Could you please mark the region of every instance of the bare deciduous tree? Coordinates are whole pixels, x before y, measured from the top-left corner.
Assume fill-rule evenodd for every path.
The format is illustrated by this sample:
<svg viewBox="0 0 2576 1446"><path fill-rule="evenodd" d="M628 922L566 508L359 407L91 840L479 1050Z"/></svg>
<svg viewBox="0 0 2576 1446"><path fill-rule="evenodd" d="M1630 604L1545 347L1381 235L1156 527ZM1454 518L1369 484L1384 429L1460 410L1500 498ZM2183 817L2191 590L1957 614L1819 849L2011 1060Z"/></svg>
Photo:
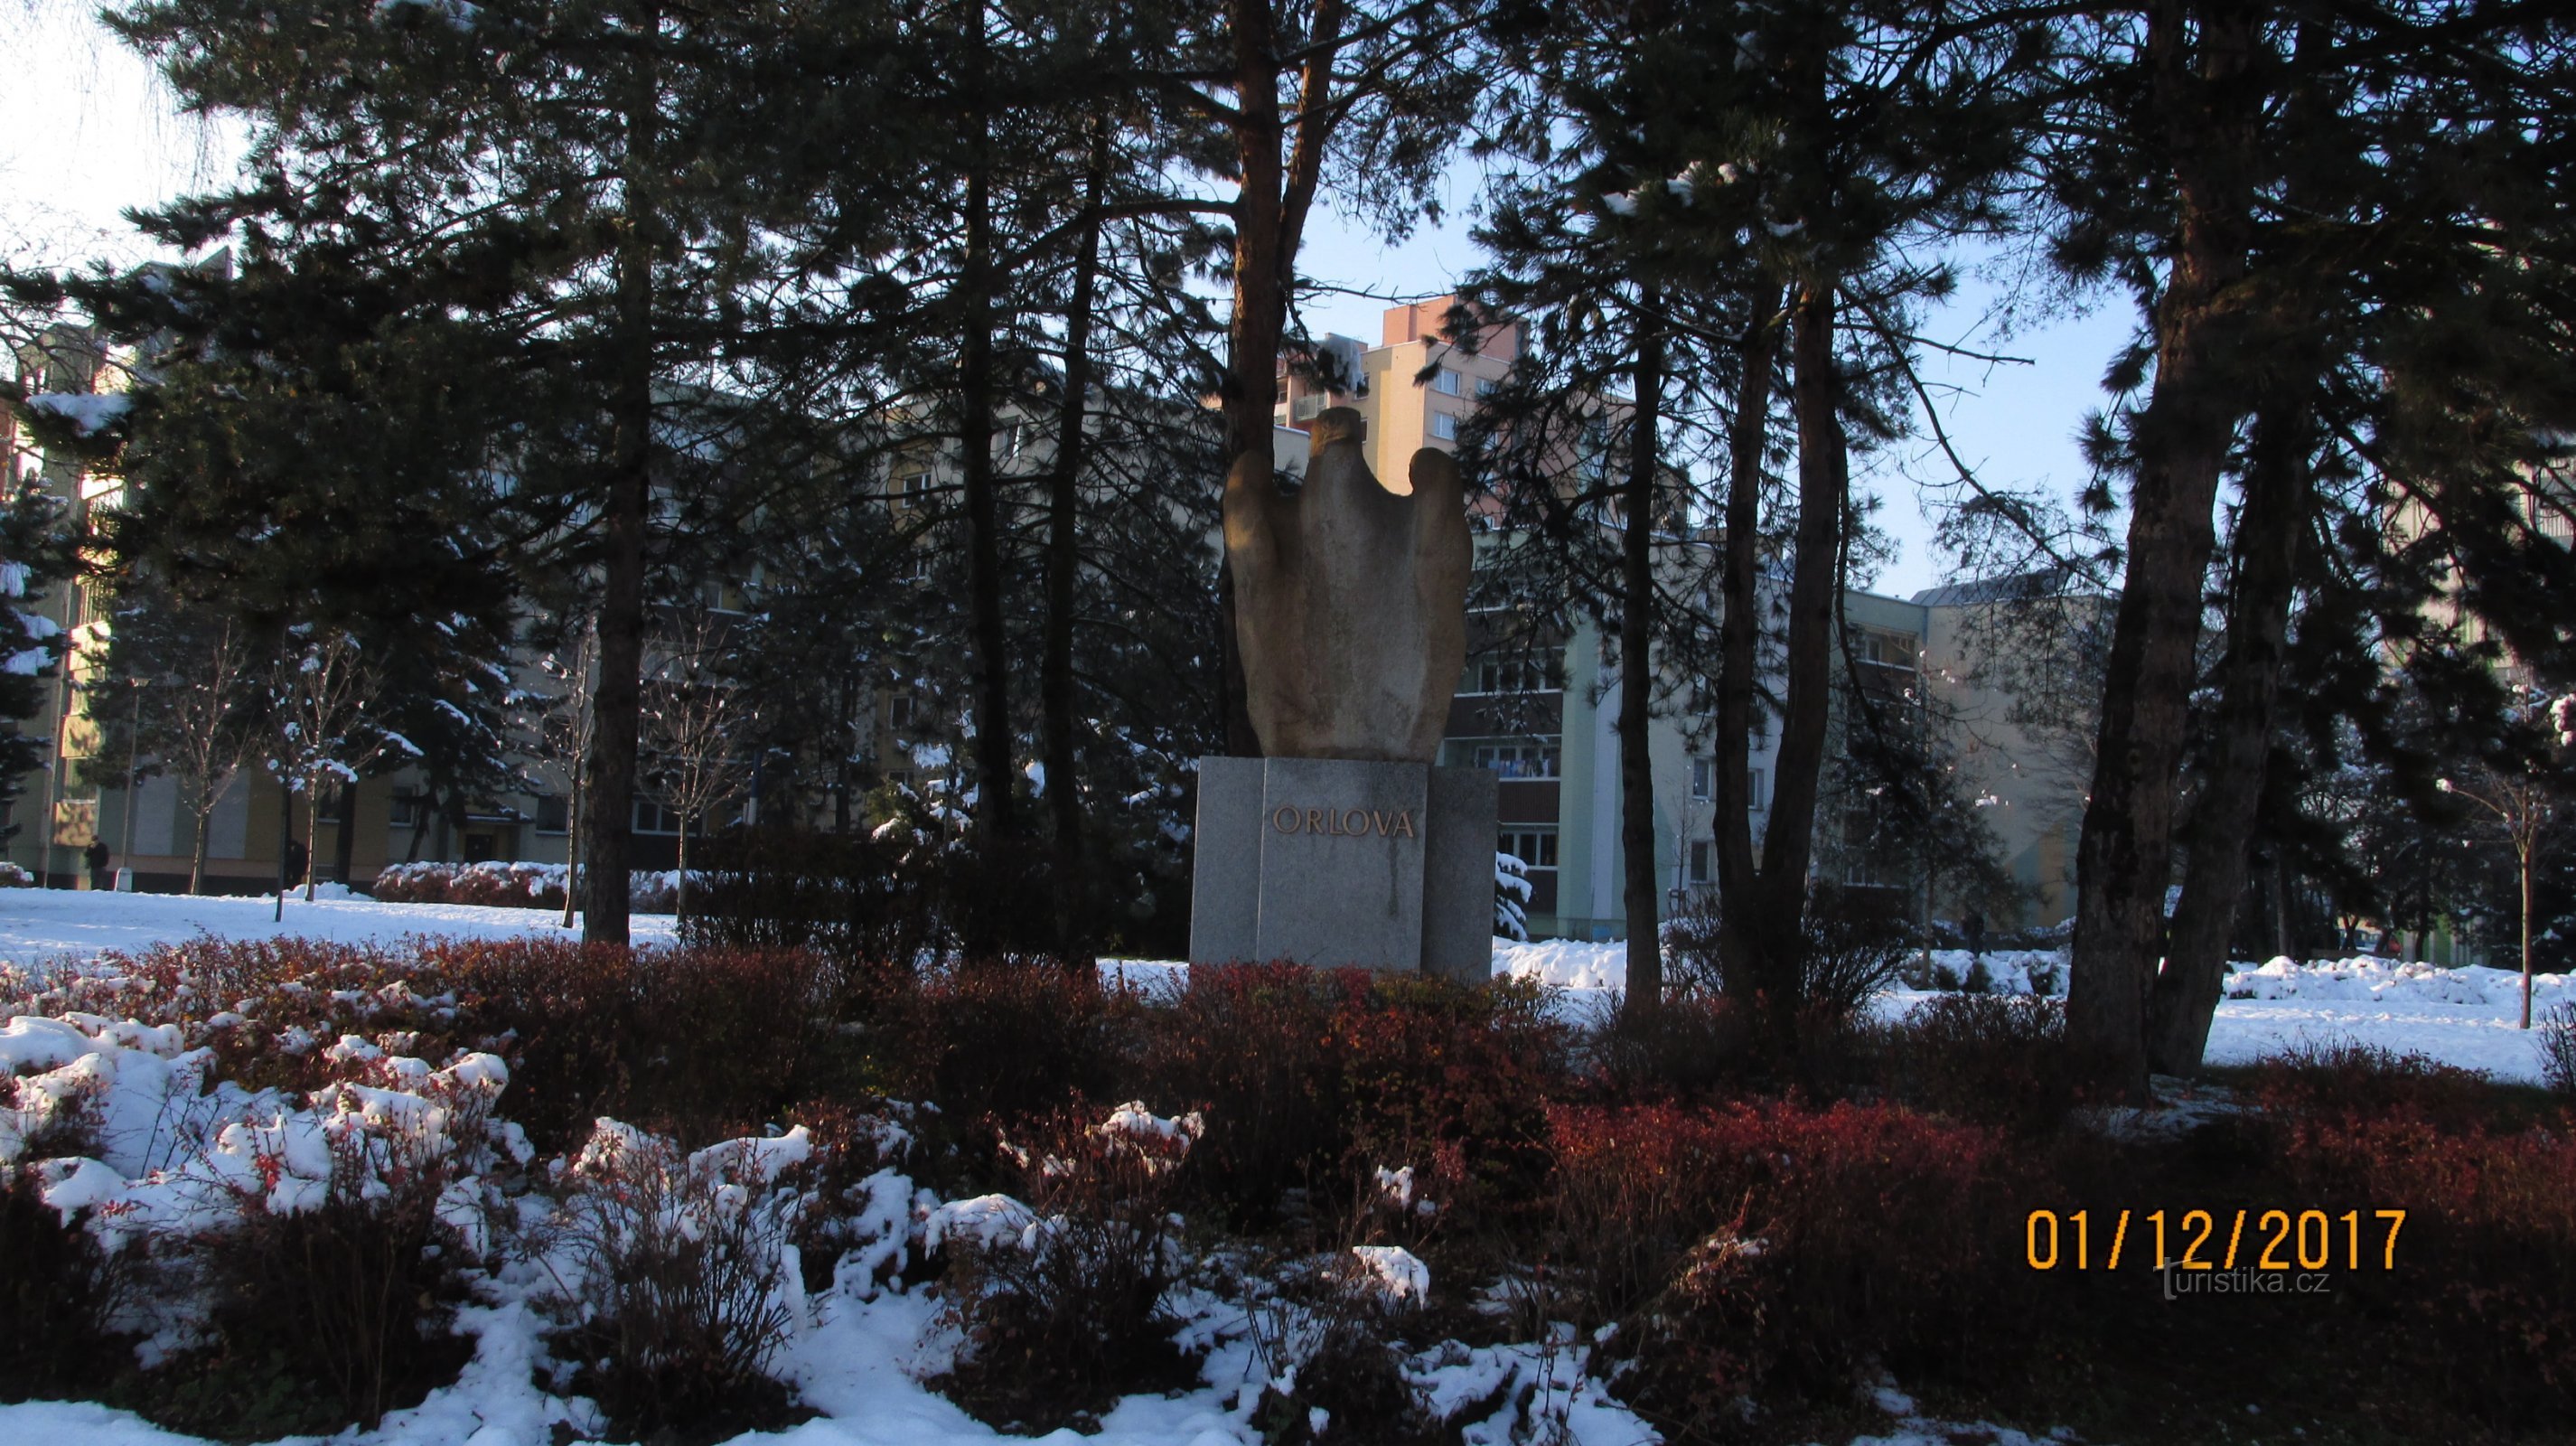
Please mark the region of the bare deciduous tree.
<svg viewBox="0 0 2576 1446"><path fill-rule="evenodd" d="M722 668L723 626L703 615L680 628L671 646L647 676L641 738L648 774L679 821L677 911L684 918L688 910L691 836L748 788L757 756L743 747L743 738L757 718L756 706L735 687Z"/></svg>
<svg viewBox="0 0 2576 1446"><path fill-rule="evenodd" d="M315 863L321 790L327 781L354 787L365 769L392 752L419 753L407 739L377 724L370 713L381 689L381 675L361 654L357 641L344 631L303 626L289 630L288 644L279 657L270 690L280 747L266 765L290 794L303 793L306 806L305 899L315 898Z"/></svg>
<svg viewBox="0 0 2576 1446"><path fill-rule="evenodd" d="M209 849L211 817L221 797L258 746L258 719L244 688L250 677L250 653L237 624L226 617L187 654L173 660L176 670L160 682L156 707L162 726L153 744L194 823L189 894L201 894Z"/></svg>
<svg viewBox="0 0 2576 1446"><path fill-rule="evenodd" d="M599 641L595 619L586 619L574 642L539 659L535 667L547 680L543 691L521 694L521 730L536 781L567 790L566 898L561 924L566 929L574 927L579 902L584 776L596 732L595 692Z"/></svg>

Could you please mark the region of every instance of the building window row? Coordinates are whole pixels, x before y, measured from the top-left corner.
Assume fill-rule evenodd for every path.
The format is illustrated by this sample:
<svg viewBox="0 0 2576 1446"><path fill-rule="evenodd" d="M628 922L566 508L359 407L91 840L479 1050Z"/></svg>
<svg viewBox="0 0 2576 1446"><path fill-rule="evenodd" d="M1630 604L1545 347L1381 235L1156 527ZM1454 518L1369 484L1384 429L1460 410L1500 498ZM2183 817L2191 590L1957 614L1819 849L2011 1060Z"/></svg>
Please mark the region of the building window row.
<svg viewBox="0 0 2576 1446"><path fill-rule="evenodd" d="M1461 691L1467 696L1527 694L1558 691L1562 684L1556 680L1553 659L1517 657L1487 657L1475 661L1469 687Z"/></svg>
<svg viewBox="0 0 2576 1446"><path fill-rule="evenodd" d="M1508 825L1498 830L1498 852L1518 858L1530 870L1552 870L1558 867L1558 833L1555 828Z"/></svg>
<svg viewBox="0 0 2576 1446"><path fill-rule="evenodd" d="M1690 761L1690 798L1696 802L1712 801L1716 765L1714 759L1696 758ZM1766 807L1766 770L1748 769L1744 794L1748 811L1759 811Z"/></svg>
<svg viewBox="0 0 2576 1446"><path fill-rule="evenodd" d="M1486 743L1474 745L1471 754L1471 766L1492 771L1507 779L1554 779L1559 777L1560 750L1556 744L1528 742L1524 743Z"/></svg>

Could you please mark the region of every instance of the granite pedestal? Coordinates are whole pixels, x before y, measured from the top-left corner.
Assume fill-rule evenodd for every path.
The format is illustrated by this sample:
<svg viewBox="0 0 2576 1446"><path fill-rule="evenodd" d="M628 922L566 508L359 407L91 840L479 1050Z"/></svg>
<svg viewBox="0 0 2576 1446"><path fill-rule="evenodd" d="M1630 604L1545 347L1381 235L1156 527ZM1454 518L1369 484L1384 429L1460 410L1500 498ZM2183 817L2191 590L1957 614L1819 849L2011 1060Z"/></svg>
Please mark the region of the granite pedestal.
<svg viewBox="0 0 2576 1446"><path fill-rule="evenodd" d="M1490 970L1497 782L1491 771L1331 759L1212 757L1200 760L1190 957L1193 963L1284 960L1320 967L1355 966L1483 981Z"/></svg>

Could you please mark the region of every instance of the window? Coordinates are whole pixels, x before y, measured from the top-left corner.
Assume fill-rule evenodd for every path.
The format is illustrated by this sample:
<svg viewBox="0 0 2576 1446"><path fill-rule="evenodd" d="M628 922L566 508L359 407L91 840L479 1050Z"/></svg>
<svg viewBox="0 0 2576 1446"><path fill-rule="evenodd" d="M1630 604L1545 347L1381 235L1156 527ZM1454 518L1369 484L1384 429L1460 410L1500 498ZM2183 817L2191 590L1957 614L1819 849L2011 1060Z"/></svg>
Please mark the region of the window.
<svg viewBox="0 0 2576 1446"><path fill-rule="evenodd" d="M884 778L887 783L901 790L917 792L918 782L916 774L911 769L894 769L885 771Z"/></svg>
<svg viewBox="0 0 2576 1446"><path fill-rule="evenodd" d="M677 812L658 800L639 797L633 802L633 831L640 834L677 835L681 832L681 819Z"/></svg>
<svg viewBox="0 0 2576 1446"><path fill-rule="evenodd" d="M1714 768L1712 762L1706 759L1692 759L1690 765L1690 798L1695 801L1708 801L1712 796Z"/></svg>
<svg viewBox="0 0 2576 1446"><path fill-rule="evenodd" d="M932 488L932 471L926 463L916 460L898 461L890 477L890 491L904 508L927 506Z"/></svg>
<svg viewBox="0 0 2576 1446"><path fill-rule="evenodd" d="M1693 885L1705 885L1712 882L1711 865L1711 843L1704 841L1690 843L1689 847L1688 882Z"/></svg>
<svg viewBox="0 0 2576 1446"><path fill-rule="evenodd" d="M1587 480L1599 480L1606 476L1608 463L1609 431L1607 423L1598 417L1586 421L1581 431L1577 445L1577 468Z"/></svg>
<svg viewBox="0 0 2576 1446"><path fill-rule="evenodd" d="M997 461L1006 461L1017 457L1029 439L1029 428L1022 422L1014 421L1001 424L994 432L995 456Z"/></svg>
<svg viewBox="0 0 2576 1446"><path fill-rule="evenodd" d="M1477 744L1472 751L1472 766L1496 772L1506 779L1552 779L1558 777L1559 749L1553 745L1534 743Z"/></svg>
<svg viewBox="0 0 2576 1446"><path fill-rule="evenodd" d="M407 790L398 790L392 795L390 823L395 827L412 828L421 826L423 815L423 800L417 795Z"/></svg>
<svg viewBox="0 0 2576 1446"><path fill-rule="evenodd" d="M1477 661L1469 690L1471 694L1511 694L1553 691L1555 687L1546 664L1538 660L1521 658L1485 658Z"/></svg>
<svg viewBox="0 0 2576 1446"><path fill-rule="evenodd" d="M1475 380L1474 395L1480 399L1490 397L1498 391L1501 384L1497 379L1480 377Z"/></svg>
<svg viewBox="0 0 2576 1446"><path fill-rule="evenodd" d="M1911 668L1917 661L1917 646L1914 637L1864 628L1860 633L1855 651L1863 661L1880 665Z"/></svg>
<svg viewBox="0 0 2576 1446"><path fill-rule="evenodd" d="M536 799L535 828L539 833L567 833L569 820L568 799L559 795L546 795Z"/></svg>
<svg viewBox="0 0 2576 1446"><path fill-rule="evenodd" d="M1457 417L1453 414L1442 412L1433 412L1430 417L1430 431L1434 438L1453 441L1457 439L1459 430Z"/></svg>
<svg viewBox="0 0 2576 1446"><path fill-rule="evenodd" d="M1764 770L1755 769L1747 771L1746 804L1748 811L1761 811L1767 807L1767 796L1766 791L1767 777Z"/></svg>
<svg viewBox="0 0 2576 1446"><path fill-rule="evenodd" d="M894 693L888 700L888 728L898 732L910 729L914 725L915 703L913 695L907 691Z"/></svg>
<svg viewBox="0 0 2576 1446"><path fill-rule="evenodd" d="M1442 367L1435 375L1432 381L1432 388L1444 395L1455 396L1461 395L1462 383L1462 376L1459 372Z"/></svg>
<svg viewBox="0 0 2576 1446"><path fill-rule="evenodd" d="M1498 833L1498 852L1512 855L1532 869L1553 869L1557 867L1557 830L1552 827L1515 826L1504 826Z"/></svg>
<svg viewBox="0 0 2576 1446"><path fill-rule="evenodd" d="M1297 420L1311 420L1318 416L1327 406L1328 398L1321 394L1312 394L1298 398L1294 404L1294 415Z"/></svg>

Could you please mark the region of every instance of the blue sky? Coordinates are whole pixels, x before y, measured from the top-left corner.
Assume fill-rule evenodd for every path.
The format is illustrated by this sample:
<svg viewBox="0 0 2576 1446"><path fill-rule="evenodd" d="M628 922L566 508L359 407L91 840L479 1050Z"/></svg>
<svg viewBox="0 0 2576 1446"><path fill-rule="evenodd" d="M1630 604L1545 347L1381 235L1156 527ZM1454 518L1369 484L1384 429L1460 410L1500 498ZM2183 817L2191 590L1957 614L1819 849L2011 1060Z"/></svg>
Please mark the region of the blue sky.
<svg viewBox="0 0 2576 1446"><path fill-rule="evenodd" d="M2075 297L2048 285L2023 289L2019 318L2006 335L1988 319L2010 288L1971 273L1950 303L1926 319L1925 335L1967 349L2028 359L2027 364L1993 364L1927 351L1919 365L1926 384L1942 405L1943 425L1960 454L1990 487L2045 490L2070 504L2088 474L2075 439L2086 413L2103 405L2100 376L2134 329L2133 310L2124 296ZM1375 295L1326 296L1304 308L1306 325L1377 342L1384 295L1407 299L1441 294L1483 258L1470 236L1474 177L1453 175L1442 198L1446 224L1422 230L1395 248L1330 213L1319 214L1308 234L1303 268L1318 281ZM1874 580L1874 590L1902 596L1944 581L1947 562L1931 545L1939 497L1927 497L1917 480L1946 481L1953 473L1926 435L1872 458L1855 480L1883 499L1877 521L1898 543L1898 557Z"/></svg>

